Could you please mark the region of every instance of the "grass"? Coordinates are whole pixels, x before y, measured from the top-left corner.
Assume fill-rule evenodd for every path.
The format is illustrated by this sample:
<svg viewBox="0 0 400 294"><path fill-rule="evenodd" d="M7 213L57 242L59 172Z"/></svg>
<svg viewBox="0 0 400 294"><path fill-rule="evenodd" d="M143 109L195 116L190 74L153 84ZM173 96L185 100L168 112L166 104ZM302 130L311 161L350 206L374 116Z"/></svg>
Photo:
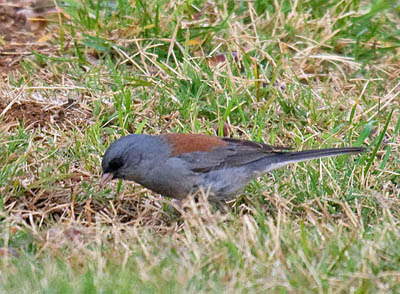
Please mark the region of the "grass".
<svg viewBox="0 0 400 294"><path fill-rule="evenodd" d="M207 293L211 292L290 293L400 293L399 221L400 217L400 144L399 35L400 8L396 1L215 1L117 1L67 0L57 4L58 12L34 39L41 39L40 46L29 44L16 68L8 72L0 86L0 223L0 288L2 293ZM104 188L98 186L101 157L112 140L129 133L189 132L222 135L225 124L231 137L258 140L269 144L291 146L295 150L340 146L367 146L369 151L359 156L317 160L277 170L250 184L226 214L216 210L203 199L195 204L191 199L176 211L174 203L132 183L116 182Z"/></svg>

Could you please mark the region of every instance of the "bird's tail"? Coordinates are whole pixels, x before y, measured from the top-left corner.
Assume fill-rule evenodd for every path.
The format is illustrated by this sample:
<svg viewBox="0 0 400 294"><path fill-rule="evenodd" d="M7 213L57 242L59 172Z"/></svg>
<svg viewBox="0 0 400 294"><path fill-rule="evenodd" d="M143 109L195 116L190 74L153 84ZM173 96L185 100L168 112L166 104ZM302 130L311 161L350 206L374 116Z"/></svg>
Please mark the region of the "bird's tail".
<svg viewBox="0 0 400 294"><path fill-rule="evenodd" d="M330 148L324 149L310 150L295 152L289 152L285 153L287 159L291 161L292 162L299 162L308 160L312 159L321 158L346 154L357 154L362 152L365 151L365 148L359 147L348 147L344 148Z"/></svg>
<svg viewBox="0 0 400 294"><path fill-rule="evenodd" d="M292 163L300 162L315 159L321 158L341 155L348 154L357 154L365 151L365 148L359 147L347 147L343 148L332 148L322 149L310 150L295 152L280 152L273 156L275 160L269 161L273 164L269 164L266 171L270 171L286 165Z"/></svg>

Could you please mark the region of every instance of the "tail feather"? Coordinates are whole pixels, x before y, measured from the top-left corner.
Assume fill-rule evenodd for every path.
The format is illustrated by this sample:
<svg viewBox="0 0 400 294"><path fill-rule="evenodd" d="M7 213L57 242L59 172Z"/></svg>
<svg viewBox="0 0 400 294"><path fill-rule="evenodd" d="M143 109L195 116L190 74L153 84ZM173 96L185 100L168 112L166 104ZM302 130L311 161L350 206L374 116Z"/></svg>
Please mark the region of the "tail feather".
<svg viewBox="0 0 400 294"><path fill-rule="evenodd" d="M324 149L308 150L296 152L289 152L285 153L288 159L295 162L299 162L312 159L321 158L346 154L355 154L360 153L365 151L365 148L359 147L347 147L343 148L330 148Z"/></svg>
<svg viewBox="0 0 400 294"><path fill-rule="evenodd" d="M365 148L359 147L347 147L343 148L329 148L323 149L309 150L294 152L285 152L279 153L275 155L275 162L268 165L267 169L263 171L269 171L288 165L288 164L326 157L342 155L349 154L357 154L365 151Z"/></svg>

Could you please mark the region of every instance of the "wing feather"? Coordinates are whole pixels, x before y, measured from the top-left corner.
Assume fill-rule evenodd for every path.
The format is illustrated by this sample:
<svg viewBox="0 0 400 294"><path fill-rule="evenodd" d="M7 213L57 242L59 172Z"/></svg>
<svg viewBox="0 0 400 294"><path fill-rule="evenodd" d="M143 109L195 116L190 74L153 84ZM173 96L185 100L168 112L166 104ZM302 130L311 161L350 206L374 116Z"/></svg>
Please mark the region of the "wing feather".
<svg viewBox="0 0 400 294"><path fill-rule="evenodd" d="M206 152L189 152L178 155L177 157L185 161L193 172L207 172L211 170L241 166L261 159L267 157L277 155L282 153L282 150L289 149L285 147L276 147L257 142L242 140L227 138L222 139L228 144L225 146L218 147Z"/></svg>

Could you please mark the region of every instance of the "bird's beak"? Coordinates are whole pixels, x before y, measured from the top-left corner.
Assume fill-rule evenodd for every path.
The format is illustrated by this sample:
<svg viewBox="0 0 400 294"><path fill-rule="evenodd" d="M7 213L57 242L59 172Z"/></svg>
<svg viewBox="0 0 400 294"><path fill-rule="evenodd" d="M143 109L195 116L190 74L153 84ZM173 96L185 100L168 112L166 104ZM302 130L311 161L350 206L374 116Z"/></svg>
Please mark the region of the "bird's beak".
<svg viewBox="0 0 400 294"><path fill-rule="evenodd" d="M104 173L101 178L100 181L100 187L103 187L106 183L110 182L113 178L114 177L112 173Z"/></svg>

